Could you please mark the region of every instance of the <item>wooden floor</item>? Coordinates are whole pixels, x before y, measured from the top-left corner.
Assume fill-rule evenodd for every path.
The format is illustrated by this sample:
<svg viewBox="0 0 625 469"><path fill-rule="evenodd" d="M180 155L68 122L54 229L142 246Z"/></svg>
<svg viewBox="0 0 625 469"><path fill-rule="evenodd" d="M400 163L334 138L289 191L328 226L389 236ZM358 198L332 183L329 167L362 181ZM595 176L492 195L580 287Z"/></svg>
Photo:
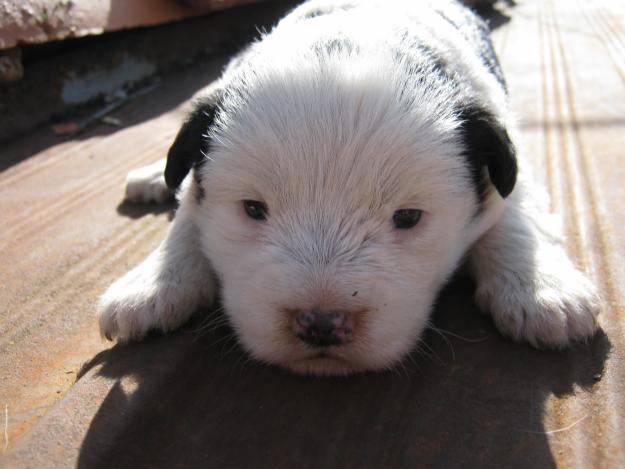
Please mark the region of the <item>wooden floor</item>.
<svg viewBox="0 0 625 469"><path fill-rule="evenodd" d="M238 350L228 329L204 327L202 317L171 337L152 337L143 343L119 348L99 340L93 306L106 285L139 261L163 238L173 207L138 207L121 203L124 177L128 170L163 157L176 132L189 98L216 77L223 60L199 65L171 76L152 93L139 97L114 115L122 121L122 128L97 125L73 140L61 141L44 129L0 150L0 408L6 436L0 435L0 466L5 467L303 467L317 468L474 467L625 467L625 179L625 3L620 0L521 0L507 3L491 18L494 39L510 86L510 92L526 141L525 153L551 194L553 209L562 215L571 254L599 285L605 304L601 331L591 343L562 353L538 351L503 340L472 302L472 284L459 278L442 293L435 314L435 326L447 332L428 331L424 347L394 372L341 379L309 379L254 363Z"/></svg>

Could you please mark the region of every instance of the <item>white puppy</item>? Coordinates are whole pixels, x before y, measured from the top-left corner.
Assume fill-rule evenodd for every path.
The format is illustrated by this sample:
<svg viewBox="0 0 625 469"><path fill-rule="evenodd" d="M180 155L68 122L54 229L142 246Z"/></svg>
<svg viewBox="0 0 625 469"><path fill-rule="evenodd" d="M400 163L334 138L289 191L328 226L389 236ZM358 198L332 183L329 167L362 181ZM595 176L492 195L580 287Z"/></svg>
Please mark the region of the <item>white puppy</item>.
<svg viewBox="0 0 625 469"><path fill-rule="evenodd" d="M220 283L223 306L241 344L253 357L303 373L332 374L384 368L394 364L414 347L426 326L437 293L462 260L466 258L477 285L476 302L491 314L500 332L538 347L562 347L594 335L599 304L593 285L570 263L538 194L517 171L514 133L503 79L483 22L454 1L312 0L295 9L271 31L232 61L219 81L191 113L170 150L163 180L157 167L128 182L131 199L163 198L164 180L178 195L180 206L166 239L146 260L111 286L100 301L100 324L103 335L122 341L139 339L151 329L169 331L181 325L198 307L212 303Z"/></svg>

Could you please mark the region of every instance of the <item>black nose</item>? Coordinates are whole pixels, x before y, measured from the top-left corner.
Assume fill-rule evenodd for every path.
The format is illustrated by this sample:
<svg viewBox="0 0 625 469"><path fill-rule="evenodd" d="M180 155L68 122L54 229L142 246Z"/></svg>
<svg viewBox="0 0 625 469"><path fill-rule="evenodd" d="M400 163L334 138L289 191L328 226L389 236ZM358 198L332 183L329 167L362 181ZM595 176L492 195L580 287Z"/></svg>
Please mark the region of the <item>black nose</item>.
<svg viewBox="0 0 625 469"><path fill-rule="evenodd" d="M322 312L317 310L313 310L299 313L296 317L297 326L296 331L299 338L309 345L316 347L324 347L344 344L347 334L351 332L346 326L346 319L343 314L336 312Z"/></svg>

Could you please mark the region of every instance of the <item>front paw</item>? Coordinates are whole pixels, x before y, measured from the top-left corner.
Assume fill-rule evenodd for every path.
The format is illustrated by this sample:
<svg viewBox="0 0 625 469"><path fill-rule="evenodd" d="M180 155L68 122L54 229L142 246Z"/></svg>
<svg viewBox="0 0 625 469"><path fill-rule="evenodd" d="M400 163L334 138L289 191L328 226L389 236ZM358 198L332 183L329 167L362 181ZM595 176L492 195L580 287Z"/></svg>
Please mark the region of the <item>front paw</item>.
<svg viewBox="0 0 625 469"><path fill-rule="evenodd" d="M110 340L116 339L120 342L142 339L150 330L171 331L183 323L198 306L198 302L183 295L184 287L159 280L158 276L151 274L149 266L140 265L112 284L100 299L98 308L100 331L102 336Z"/></svg>
<svg viewBox="0 0 625 469"><path fill-rule="evenodd" d="M546 262L532 260L515 270L514 266L494 278L481 282L476 290L476 299L481 308L490 313L499 331L515 340L526 341L538 348L563 348L574 342L587 340L593 336L598 327L597 317L600 310L600 302L594 286L582 273L575 269L563 252L556 263L552 257ZM531 265L535 261L539 265Z"/></svg>
<svg viewBox="0 0 625 469"><path fill-rule="evenodd" d="M147 203L152 202L159 203L163 203L173 199L173 193L167 186L164 177L164 161L158 161L148 166L147 166L130 171L127 176L126 180L125 199L131 202L142 203Z"/></svg>
<svg viewBox="0 0 625 469"><path fill-rule="evenodd" d="M99 301L98 309L100 333L109 340L117 340L121 342L126 342L130 340L139 340L151 329L155 328L157 313L156 309L157 299L157 293L154 286L131 271L108 288Z"/></svg>

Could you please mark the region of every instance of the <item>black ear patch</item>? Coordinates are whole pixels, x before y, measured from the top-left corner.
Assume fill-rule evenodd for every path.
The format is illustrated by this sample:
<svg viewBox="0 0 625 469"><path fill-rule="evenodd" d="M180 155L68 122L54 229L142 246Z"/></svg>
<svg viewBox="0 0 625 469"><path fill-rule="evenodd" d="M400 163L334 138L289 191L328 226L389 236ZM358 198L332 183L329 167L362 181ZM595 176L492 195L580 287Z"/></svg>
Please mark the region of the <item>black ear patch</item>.
<svg viewBox="0 0 625 469"><path fill-rule="evenodd" d="M209 96L202 98L198 101L182 126L168 152L165 174L165 180L168 187L173 191L178 188L190 170L203 160L208 151L209 144L207 134L215 119L218 103L219 93L215 92Z"/></svg>
<svg viewBox="0 0 625 469"><path fill-rule="evenodd" d="M516 183L517 169L516 150L506 130L491 113L477 106L469 106L461 110L459 117L461 121L460 127L465 147L465 156L470 166L481 203L485 196L486 186L484 179L484 168L487 168L492 183L503 198L507 197L512 191Z"/></svg>

